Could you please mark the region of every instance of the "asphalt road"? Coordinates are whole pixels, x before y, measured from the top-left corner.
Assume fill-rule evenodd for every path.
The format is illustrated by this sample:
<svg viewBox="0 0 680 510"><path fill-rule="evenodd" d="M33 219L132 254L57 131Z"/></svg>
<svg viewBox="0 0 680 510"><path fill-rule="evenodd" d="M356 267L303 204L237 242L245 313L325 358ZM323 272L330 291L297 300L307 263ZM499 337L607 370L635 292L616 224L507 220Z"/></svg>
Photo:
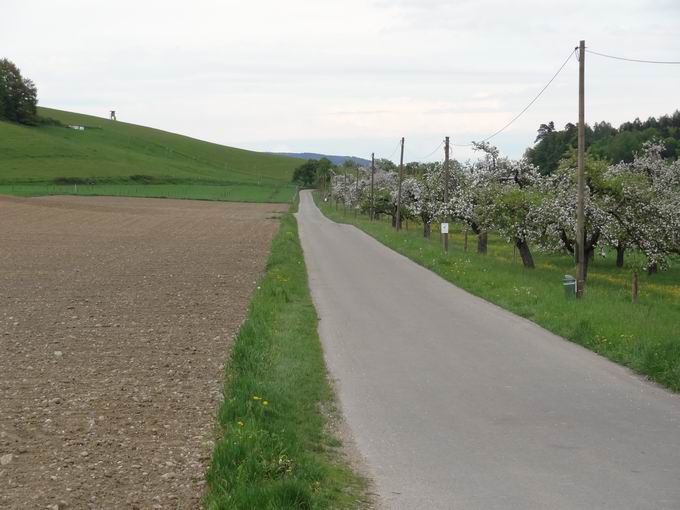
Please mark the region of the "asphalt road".
<svg viewBox="0 0 680 510"><path fill-rule="evenodd" d="M342 410L386 509L579 509L680 509L680 398L645 381L622 368L531 323L467 293L389 249L352 226L337 224L323 217L307 191L302 193L298 219L313 297L320 319L320 333L330 374L335 379Z"/></svg>

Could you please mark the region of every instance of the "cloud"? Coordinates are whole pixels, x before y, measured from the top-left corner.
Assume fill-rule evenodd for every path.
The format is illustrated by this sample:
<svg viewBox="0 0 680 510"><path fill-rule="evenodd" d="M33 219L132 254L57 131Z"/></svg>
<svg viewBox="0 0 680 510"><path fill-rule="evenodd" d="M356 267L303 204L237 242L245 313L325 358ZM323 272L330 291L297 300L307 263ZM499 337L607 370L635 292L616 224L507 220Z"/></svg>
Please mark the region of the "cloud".
<svg viewBox="0 0 680 510"><path fill-rule="evenodd" d="M95 2L88 0L4 0L0 49L38 84L41 104L103 115L114 106L125 119L230 145L270 150L269 144L313 151L364 153L401 136L409 136L409 150L426 153L446 134L465 140L478 139L499 128L520 111L543 86L581 37L588 45L606 53L669 59L680 54L680 38L676 37L679 3L674 0L637 0L633 2L576 0L569 5L535 0L509 2L502 0L321 0L315 3L304 0L246 2L207 0L166 0ZM676 108L677 69L643 68L589 57L587 65L587 119L618 121L667 113ZM571 65L512 128L495 139L502 151L517 156L534 140L536 126L551 119L561 125L576 118L576 67Z"/></svg>

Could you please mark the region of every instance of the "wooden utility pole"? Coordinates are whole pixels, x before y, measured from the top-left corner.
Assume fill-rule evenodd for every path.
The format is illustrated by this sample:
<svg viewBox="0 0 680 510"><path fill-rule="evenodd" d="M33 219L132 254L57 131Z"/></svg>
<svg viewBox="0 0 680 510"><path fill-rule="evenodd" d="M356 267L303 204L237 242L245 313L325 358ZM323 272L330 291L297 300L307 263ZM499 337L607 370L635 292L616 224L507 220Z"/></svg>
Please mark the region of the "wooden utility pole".
<svg viewBox="0 0 680 510"><path fill-rule="evenodd" d="M354 213L355 218L357 217L357 213L360 202L359 199L359 168L357 165L356 170L356 175L355 190L357 203L355 208L354 209Z"/></svg>
<svg viewBox="0 0 680 510"><path fill-rule="evenodd" d="M372 153L371 160L371 171L370 194L370 198L371 202L370 207L370 220L372 221L374 220L375 212L374 189L374 176L375 170L374 157L374 153Z"/></svg>
<svg viewBox="0 0 680 510"><path fill-rule="evenodd" d="M338 177L339 179L339 175L335 174L331 169L332 174L331 177L331 199L334 199L335 207L336 212L338 209L338 195L337 190L336 188L334 193L334 188L333 177ZM336 179L336 185L339 184L338 179Z"/></svg>
<svg viewBox="0 0 680 510"><path fill-rule="evenodd" d="M343 211L343 215L346 216L347 208L347 173L345 169L344 174L344 191L345 195L343 198L343 204L344 208Z"/></svg>
<svg viewBox="0 0 680 510"><path fill-rule="evenodd" d="M401 151L399 172L398 187L397 205L396 216L396 230L401 230L401 194L402 190L403 170L404 143L404 136L401 139Z"/></svg>
<svg viewBox="0 0 680 510"><path fill-rule="evenodd" d="M444 205L447 211L448 210L449 194L448 185L449 187L449 147L450 149L449 140L449 136L445 136L445 149L444 172ZM444 234L444 249L446 253L448 253L449 237L448 229ZM448 223L450 215L446 214L444 219Z"/></svg>
<svg viewBox="0 0 680 510"><path fill-rule="evenodd" d="M577 220L576 239L577 271L576 294L577 298L582 298L584 294L585 278L585 215L584 206L585 184L585 118L584 89L585 81L584 77L585 71L585 41L581 40L579 46L579 110L578 143L577 184Z"/></svg>

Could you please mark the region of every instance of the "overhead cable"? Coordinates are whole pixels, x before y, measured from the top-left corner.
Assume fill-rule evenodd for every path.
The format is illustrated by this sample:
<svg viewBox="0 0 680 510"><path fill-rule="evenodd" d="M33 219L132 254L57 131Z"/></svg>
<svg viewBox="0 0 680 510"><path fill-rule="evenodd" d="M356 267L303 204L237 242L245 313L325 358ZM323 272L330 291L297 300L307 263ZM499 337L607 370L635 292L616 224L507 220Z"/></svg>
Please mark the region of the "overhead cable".
<svg viewBox="0 0 680 510"><path fill-rule="evenodd" d="M586 48L586 52L603 57L618 60L631 62L651 64L674 65L680 65L680 61L666 61L650 60L638 59L616 56L597 52Z"/></svg>

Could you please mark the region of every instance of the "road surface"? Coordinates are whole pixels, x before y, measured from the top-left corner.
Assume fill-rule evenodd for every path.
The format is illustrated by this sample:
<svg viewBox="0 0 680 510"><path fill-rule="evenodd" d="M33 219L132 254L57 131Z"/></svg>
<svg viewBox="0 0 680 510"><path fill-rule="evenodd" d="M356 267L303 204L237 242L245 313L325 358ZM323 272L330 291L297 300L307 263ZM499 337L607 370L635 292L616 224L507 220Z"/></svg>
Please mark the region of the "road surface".
<svg viewBox="0 0 680 510"><path fill-rule="evenodd" d="M618 366L531 323L467 293L393 251L352 226L337 224L323 217L307 191L302 193L298 218L313 298L320 318L319 330L331 376L335 379L342 410L386 509L553 509L655 509L680 509L680 398L645 381Z"/></svg>

